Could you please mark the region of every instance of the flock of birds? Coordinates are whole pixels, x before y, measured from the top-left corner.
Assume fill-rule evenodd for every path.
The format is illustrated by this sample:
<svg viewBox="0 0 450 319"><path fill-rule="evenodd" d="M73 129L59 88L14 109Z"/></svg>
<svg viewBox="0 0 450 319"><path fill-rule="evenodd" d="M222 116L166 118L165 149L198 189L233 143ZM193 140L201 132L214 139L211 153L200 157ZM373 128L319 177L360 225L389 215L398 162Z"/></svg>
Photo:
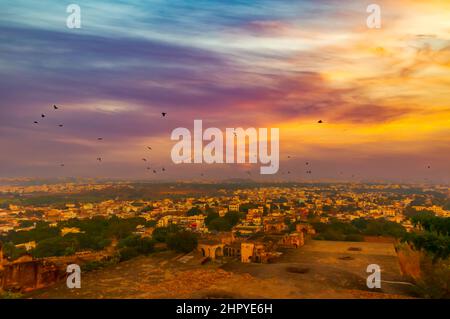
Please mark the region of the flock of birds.
<svg viewBox="0 0 450 319"><path fill-rule="evenodd" d="M147 170L151 170L152 170L154 174L158 173L156 169L153 169L149 166L147 166ZM56 105L53 105L53 110L55 111L60 109L60 107ZM99 162L102 162L102 157L98 157L95 159ZM166 117L167 113L165 112L163 112L161 113L162 117ZM103 137L99 137L98 136L97 141L103 141ZM41 114L41 119L46 118L46 114ZM160 171L165 172L166 170L163 166ZM148 146L147 145L147 149L151 151L152 149L152 147ZM58 127L64 127L64 125L62 124L58 124ZM34 123L35 124L39 124L39 121L35 120ZM65 164L63 163L60 164L61 167L65 167ZM141 159L145 162L147 162L147 159L145 158Z"/></svg>
<svg viewBox="0 0 450 319"><path fill-rule="evenodd" d="M147 165L146 168L148 171L152 171L155 174L157 174L158 170L153 168L149 165ZM53 110L55 111L61 109L57 105L53 105ZM304 172L307 174L312 174L312 169L308 169ZM167 112L161 112L161 115L164 119L167 115ZM146 158L142 158L142 162L149 163L148 159ZM102 157L98 157L95 159L99 162L102 162ZM323 120L318 120L317 124L321 124L324 123ZM46 114L41 114L41 119L46 118ZM310 162L305 162L305 166L309 167L310 166ZM99 141L103 141L103 137L98 137L97 140ZM162 166L161 171L161 172L165 172L167 170L163 167ZM251 171L246 171L246 173L250 176L252 175ZM147 146L148 150L152 151L152 147L151 146ZM33 124L39 124L39 121L35 120ZM66 165L62 162L59 166L63 167ZM64 125L62 124L58 124L58 127L64 127ZM291 158L290 154L286 157L291 160ZM431 170L431 168L430 164L426 167ZM204 173L201 173L200 176L204 177ZM291 174L291 171L287 171L287 174ZM351 178L355 177L354 173ZM340 172L341 176L344 172ZM236 132L234 132L235 137L236 136ZM281 173L284 174L284 172Z"/></svg>

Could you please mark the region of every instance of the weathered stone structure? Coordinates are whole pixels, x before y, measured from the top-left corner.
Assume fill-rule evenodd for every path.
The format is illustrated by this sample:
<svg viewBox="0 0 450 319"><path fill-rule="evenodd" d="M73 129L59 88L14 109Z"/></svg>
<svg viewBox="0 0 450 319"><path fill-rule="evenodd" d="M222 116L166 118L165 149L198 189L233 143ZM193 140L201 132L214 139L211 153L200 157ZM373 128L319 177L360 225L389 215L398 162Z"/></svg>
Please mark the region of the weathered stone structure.
<svg viewBox="0 0 450 319"><path fill-rule="evenodd" d="M253 242L249 242L241 243L241 262L246 263L269 263L276 259L280 255L275 248L274 243L270 242L264 242L257 241Z"/></svg>
<svg viewBox="0 0 450 319"><path fill-rule="evenodd" d="M228 257L232 257L236 258L240 260L241 258L241 243L239 242L234 242L224 246L224 256Z"/></svg>
<svg viewBox="0 0 450 319"><path fill-rule="evenodd" d="M217 257L219 257L223 256L223 251L225 244L218 240L203 240L198 243L197 249L201 252L203 257L208 257L212 259L210 260L216 260Z"/></svg>
<svg viewBox="0 0 450 319"><path fill-rule="evenodd" d="M287 229L287 227L283 220L268 220L266 221L264 221L264 232L269 233L278 233L283 231Z"/></svg>
<svg viewBox="0 0 450 319"><path fill-rule="evenodd" d="M52 263L46 262L43 260L34 260L29 256L24 256L13 262L4 262L0 267L0 290L5 290L20 291L24 292L49 286L66 277L65 269L61 269Z"/></svg>
<svg viewBox="0 0 450 319"><path fill-rule="evenodd" d="M197 249L201 253L203 257L208 257L212 260L216 260L218 257L235 258L244 263L267 263L272 262L283 253L276 251L280 248L287 249L295 249L303 246L308 236L315 233L314 229L310 224L304 223L296 224L296 231L288 233L286 225L282 219L278 218L273 218L264 222L263 226L265 231L260 231L246 237L236 236L235 229L231 232L226 232L205 234L199 242Z"/></svg>
<svg viewBox="0 0 450 319"><path fill-rule="evenodd" d="M278 244L280 247L289 248L298 248L303 246L305 242L305 236L303 232L295 232L293 233L287 234L281 237L279 241L278 240Z"/></svg>
<svg viewBox="0 0 450 319"><path fill-rule="evenodd" d="M313 229L312 225L304 223L298 223L300 224L296 224L296 232L303 232L305 239L306 237L306 235L313 235L316 233L314 227Z"/></svg>
<svg viewBox="0 0 450 319"><path fill-rule="evenodd" d="M0 242L0 291L16 291L25 292L50 286L61 280L65 279L67 275L66 270L68 265L74 263L80 265L88 261L96 260L100 260L109 256L107 253L88 252L80 253L71 256L51 257L40 259L34 259L29 255L22 256L18 259L11 262L5 259L3 255L3 251Z"/></svg>

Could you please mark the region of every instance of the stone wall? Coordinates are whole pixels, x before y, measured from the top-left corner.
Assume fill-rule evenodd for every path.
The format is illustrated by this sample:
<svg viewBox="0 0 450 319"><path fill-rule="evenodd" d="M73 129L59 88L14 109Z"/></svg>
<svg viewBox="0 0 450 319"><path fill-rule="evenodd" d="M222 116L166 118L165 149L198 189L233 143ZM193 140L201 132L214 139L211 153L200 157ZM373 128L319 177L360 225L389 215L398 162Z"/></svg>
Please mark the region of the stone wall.
<svg viewBox="0 0 450 319"><path fill-rule="evenodd" d="M0 291L16 291L25 292L47 287L52 285L61 280L65 279L67 275L66 271L68 264L76 264L81 265L89 261L102 260L110 255L103 252L90 252L90 253L71 255L73 256L49 257L41 259L34 259L30 256L24 256L10 263L4 259L0 266Z"/></svg>
<svg viewBox="0 0 450 319"><path fill-rule="evenodd" d="M46 287L47 287L66 277L65 269L61 269L54 264L45 262L41 260L28 260L26 261L22 261L4 264L0 268L0 290L7 290L24 292Z"/></svg>

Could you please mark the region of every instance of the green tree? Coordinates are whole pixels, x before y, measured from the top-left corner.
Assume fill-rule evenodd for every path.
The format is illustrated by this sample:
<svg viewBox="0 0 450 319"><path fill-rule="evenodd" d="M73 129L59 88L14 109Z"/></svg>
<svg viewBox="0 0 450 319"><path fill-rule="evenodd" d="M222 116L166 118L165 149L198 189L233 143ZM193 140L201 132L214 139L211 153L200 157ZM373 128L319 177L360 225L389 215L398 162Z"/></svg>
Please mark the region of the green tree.
<svg viewBox="0 0 450 319"><path fill-rule="evenodd" d="M3 249L5 257L11 260L15 260L26 254L26 250L23 248L17 248L12 242L8 242L3 244Z"/></svg>
<svg viewBox="0 0 450 319"><path fill-rule="evenodd" d="M173 250L186 253L191 251L197 247L198 241L197 237L194 233L187 231L180 231L182 232L173 233L169 234L169 235L166 242L168 247L172 250Z"/></svg>
<svg viewBox="0 0 450 319"><path fill-rule="evenodd" d="M232 226L226 219L222 218L219 217L211 221L208 225L208 229L211 231L227 231L231 230Z"/></svg>
<svg viewBox="0 0 450 319"><path fill-rule="evenodd" d="M225 214L224 219L232 226L234 226L239 223L239 221L241 218L241 213L235 212L229 212Z"/></svg>
<svg viewBox="0 0 450 319"><path fill-rule="evenodd" d="M155 241L160 242L166 242L166 240L169 234L174 233L179 231L179 227L176 225L170 225L167 227L161 227L155 228L152 234L152 237Z"/></svg>
<svg viewBox="0 0 450 319"><path fill-rule="evenodd" d="M202 210L199 207L195 206L191 208L187 211L186 215L189 216L194 216L203 214Z"/></svg>
<svg viewBox="0 0 450 319"><path fill-rule="evenodd" d="M119 241L118 246L118 248L132 247L136 249L139 254L148 254L152 252L153 252L154 245L154 241L150 239L145 237L141 237L137 235L132 235L130 236L125 238Z"/></svg>
<svg viewBox="0 0 450 319"><path fill-rule="evenodd" d="M205 219L205 225L207 226L214 220L221 217L220 216L219 214L215 212L210 212L212 213L209 213Z"/></svg>

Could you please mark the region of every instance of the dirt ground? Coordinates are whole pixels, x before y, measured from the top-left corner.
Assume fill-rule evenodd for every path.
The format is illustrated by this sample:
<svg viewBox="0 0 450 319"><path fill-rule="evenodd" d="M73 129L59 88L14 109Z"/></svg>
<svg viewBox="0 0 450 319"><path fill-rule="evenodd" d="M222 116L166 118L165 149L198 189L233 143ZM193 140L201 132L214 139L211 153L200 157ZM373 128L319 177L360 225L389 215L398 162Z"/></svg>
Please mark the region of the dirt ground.
<svg viewBox="0 0 450 319"><path fill-rule="evenodd" d="M64 282L53 287L31 293L25 297L34 298L315 298L407 298L413 296L410 286L403 283L393 245L389 243L363 243L316 241L310 241L302 248L284 250L282 255L276 263L268 264L243 264L237 261L225 260L221 263L211 263L200 266L200 256L191 253L187 258L172 252L165 252L146 257L140 257L117 265L82 274L81 289L68 289ZM368 289L366 285L366 269L368 264L378 264L381 268L382 289Z"/></svg>

